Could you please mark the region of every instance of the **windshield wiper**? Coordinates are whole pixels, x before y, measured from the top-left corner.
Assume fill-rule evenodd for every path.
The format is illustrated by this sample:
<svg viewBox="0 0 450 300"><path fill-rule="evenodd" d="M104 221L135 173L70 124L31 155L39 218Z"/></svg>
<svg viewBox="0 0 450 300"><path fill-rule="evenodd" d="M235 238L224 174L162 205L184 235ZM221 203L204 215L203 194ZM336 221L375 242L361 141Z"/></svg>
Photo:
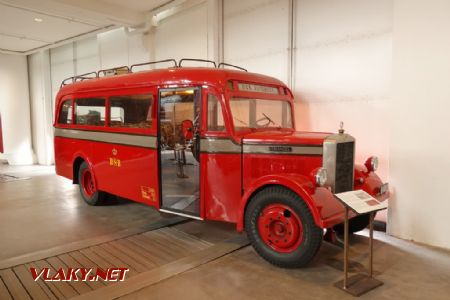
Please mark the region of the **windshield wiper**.
<svg viewBox="0 0 450 300"><path fill-rule="evenodd" d="M249 124L233 116L233 119L237 120L237 121L246 126L249 126Z"/></svg>
<svg viewBox="0 0 450 300"><path fill-rule="evenodd" d="M276 123L268 116L264 113L261 113L263 116L264 117L256 121L256 124L260 127L269 127L270 125L271 124L276 125ZM263 124L262 125L258 124L259 122L266 120L267 120L267 123Z"/></svg>

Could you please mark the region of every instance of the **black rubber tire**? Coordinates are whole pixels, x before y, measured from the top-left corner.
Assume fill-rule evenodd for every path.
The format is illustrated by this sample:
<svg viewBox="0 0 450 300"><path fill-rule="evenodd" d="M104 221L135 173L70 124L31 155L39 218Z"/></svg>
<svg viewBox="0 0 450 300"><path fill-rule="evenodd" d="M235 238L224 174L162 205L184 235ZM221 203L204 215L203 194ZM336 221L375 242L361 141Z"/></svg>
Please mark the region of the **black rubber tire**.
<svg viewBox="0 0 450 300"><path fill-rule="evenodd" d="M370 214L363 214L365 215L360 215L353 218L349 220L349 234L352 234L356 232L360 231L364 229L369 225L370 221ZM342 222L341 224L336 225L332 228L340 235L344 235L344 225Z"/></svg>
<svg viewBox="0 0 450 300"><path fill-rule="evenodd" d="M80 165L80 167L78 171L78 179L80 191L80 193L84 201L88 204L92 206L102 205L105 201L107 196L107 193L100 191L97 190L93 195L89 197L84 191L83 184L82 175L85 169L89 169L88 163L84 162ZM91 172L92 174L92 169Z"/></svg>
<svg viewBox="0 0 450 300"><path fill-rule="evenodd" d="M259 191L251 200L245 212L245 229L252 245L259 255L272 264L279 267L288 268L297 268L306 266L311 261L318 251L321 245L323 237L323 230L315 224L312 214L305 202L296 194L290 190L280 186L272 186ZM261 212L266 206L275 203L280 203L289 207L298 214L303 226L303 240L297 249L289 253L282 253L278 252L266 245L260 236L257 226L257 220Z"/></svg>

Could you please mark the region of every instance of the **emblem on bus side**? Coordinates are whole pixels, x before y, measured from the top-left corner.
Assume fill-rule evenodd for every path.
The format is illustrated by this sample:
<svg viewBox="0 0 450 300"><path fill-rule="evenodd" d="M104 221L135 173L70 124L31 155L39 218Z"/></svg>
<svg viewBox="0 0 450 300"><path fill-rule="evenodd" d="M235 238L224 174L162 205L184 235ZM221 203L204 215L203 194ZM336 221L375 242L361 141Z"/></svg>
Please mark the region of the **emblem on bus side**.
<svg viewBox="0 0 450 300"><path fill-rule="evenodd" d="M270 146L269 149L269 151L276 152L292 152L292 147L288 146Z"/></svg>
<svg viewBox="0 0 450 300"><path fill-rule="evenodd" d="M152 188L145 186L141 186L141 194L142 198L149 200L153 202L155 202L155 190Z"/></svg>
<svg viewBox="0 0 450 300"><path fill-rule="evenodd" d="M109 160L109 165L115 167L121 167L121 160L115 157L110 157ZM119 153L118 152L117 149L113 148L112 151L112 155L115 156Z"/></svg>

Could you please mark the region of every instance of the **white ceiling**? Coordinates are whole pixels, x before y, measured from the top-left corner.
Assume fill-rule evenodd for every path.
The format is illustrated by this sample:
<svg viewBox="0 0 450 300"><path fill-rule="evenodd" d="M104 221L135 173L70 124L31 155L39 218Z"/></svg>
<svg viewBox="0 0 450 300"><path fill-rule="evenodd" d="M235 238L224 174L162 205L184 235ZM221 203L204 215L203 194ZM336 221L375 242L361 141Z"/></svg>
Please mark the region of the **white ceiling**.
<svg viewBox="0 0 450 300"><path fill-rule="evenodd" d="M99 32L117 26L127 26L132 27L141 26L145 23L147 13L163 6L169 7L181 1L171 0L38 0L0 0L0 51L7 52L25 53L85 34ZM34 21L41 18L42 22Z"/></svg>

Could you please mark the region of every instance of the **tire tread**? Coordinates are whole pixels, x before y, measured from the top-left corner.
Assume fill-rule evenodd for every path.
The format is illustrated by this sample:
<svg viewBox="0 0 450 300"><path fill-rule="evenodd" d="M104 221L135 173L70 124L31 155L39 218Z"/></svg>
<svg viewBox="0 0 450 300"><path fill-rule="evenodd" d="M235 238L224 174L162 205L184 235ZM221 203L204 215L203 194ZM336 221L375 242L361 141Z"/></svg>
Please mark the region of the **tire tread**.
<svg viewBox="0 0 450 300"><path fill-rule="evenodd" d="M249 240L258 254L270 263L279 267L288 268L297 268L306 266L311 261L318 251L321 245L323 237L323 230L315 224L311 211L304 201L294 192L286 188L279 186L269 186L258 192L251 200L247 207L245 215L245 226ZM310 244L302 254L301 257L297 257L293 256L288 259L281 259L273 255L269 255L265 249L267 247L263 242L258 240L258 234L256 226L252 226L253 217L252 212L256 209L260 211L263 207L257 207L263 205L258 202L264 202L266 197L272 197L281 199L293 209L297 210L301 210L304 215L301 217L304 229L304 239L309 238ZM309 237L306 238L307 231L310 231ZM270 249L269 253L274 251Z"/></svg>

